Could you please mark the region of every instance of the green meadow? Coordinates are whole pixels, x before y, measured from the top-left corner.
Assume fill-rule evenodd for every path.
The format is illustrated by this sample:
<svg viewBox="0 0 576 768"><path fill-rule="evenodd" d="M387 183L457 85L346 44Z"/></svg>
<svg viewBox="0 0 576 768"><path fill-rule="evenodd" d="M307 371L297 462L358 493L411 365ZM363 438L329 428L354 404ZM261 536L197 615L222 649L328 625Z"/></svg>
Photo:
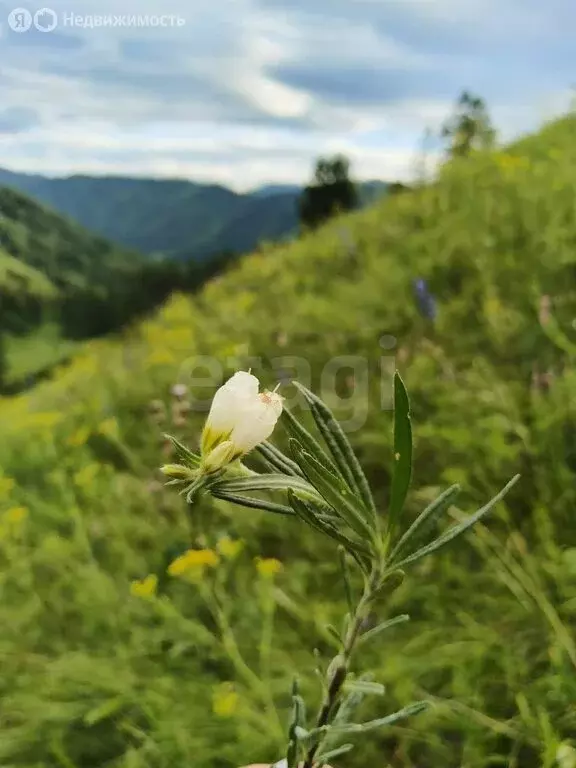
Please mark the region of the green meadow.
<svg viewBox="0 0 576 768"><path fill-rule="evenodd" d="M406 513L410 520L440 491L457 481L464 490L444 525L486 502L517 472L522 478L496 510L462 540L407 572L404 583L383 601L382 618L408 612L412 621L392 629L366 650L362 664L387 691L363 704L362 717L379 717L421 697L434 702L430 711L370 735L337 768L488 768L575 768L576 754L576 117L568 116L503 150L482 152L444 165L435 181L339 218L289 244L263 247L214 278L197 295L174 294L157 313L127 328L121 336L76 344L51 377L19 396L0 398L0 765L7 768L229 768L282 758L290 715L290 682L297 673L307 701L318 704L315 648L325 660L335 653L327 624L338 622L344 610L334 548L294 519L209 499L189 508L157 470L173 457L165 432L196 448L210 398L223 379L249 366L270 389L291 370L332 405L347 430L385 516L393 457L390 400L393 370L398 367L410 393L414 435L414 473ZM169 563L191 546L216 553L192 574L168 574ZM414 295L413 280L425 279L438 307L434 321L422 316ZM18 375L26 372L31 350L10 353ZM290 384L282 385L289 407L302 414ZM52 347L48 331L38 340L40 356ZM278 427L271 440L284 447L287 435Z"/></svg>

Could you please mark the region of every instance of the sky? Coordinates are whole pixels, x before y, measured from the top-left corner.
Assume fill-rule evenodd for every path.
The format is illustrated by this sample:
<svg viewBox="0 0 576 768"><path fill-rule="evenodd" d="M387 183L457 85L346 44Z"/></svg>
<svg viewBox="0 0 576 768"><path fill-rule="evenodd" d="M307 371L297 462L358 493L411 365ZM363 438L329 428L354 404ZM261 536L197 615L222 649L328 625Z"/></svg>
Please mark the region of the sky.
<svg viewBox="0 0 576 768"><path fill-rule="evenodd" d="M225 0L48 0L49 10L38 15L39 30L34 23L25 31L10 28L19 24L13 0L0 0L0 167L57 176L75 173L183 178L223 184L242 191L267 183L306 183L318 155L345 152L356 179L410 180L425 146L431 166L438 156L438 142L424 139L426 129L437 133L464 88L485 99L501 140L509 140L566 111L570 104L576 59L573 37L576 26L576 4L571 0ZM39 3L20 6L33 15L44 7ZM109 17L107 26L89 25L97 17ZM133 24L139 15L144 25Z"/></svg>

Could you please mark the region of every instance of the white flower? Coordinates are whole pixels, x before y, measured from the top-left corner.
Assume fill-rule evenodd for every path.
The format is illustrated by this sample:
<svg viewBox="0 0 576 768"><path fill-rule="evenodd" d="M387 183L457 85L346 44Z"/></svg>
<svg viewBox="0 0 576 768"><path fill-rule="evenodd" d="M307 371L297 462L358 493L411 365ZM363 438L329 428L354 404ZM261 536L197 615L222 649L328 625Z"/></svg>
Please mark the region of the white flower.
<svg viewBox="0 0 576 768"><path fill-rule="evenodd" d="M270 436L282 411L282 397L274 392L259 392L259 380L249 373L241 371L233 375L215 394L202 436L201 447L204 467L210 471L221 467L247 453Z"/></svg>
<svg viewBox="0 0 576 768"><path fill-rule="evenodd" d="M559 768L576 768L576 750L566 742L563 742L558 748L556 754L556 762Z"/></svg>

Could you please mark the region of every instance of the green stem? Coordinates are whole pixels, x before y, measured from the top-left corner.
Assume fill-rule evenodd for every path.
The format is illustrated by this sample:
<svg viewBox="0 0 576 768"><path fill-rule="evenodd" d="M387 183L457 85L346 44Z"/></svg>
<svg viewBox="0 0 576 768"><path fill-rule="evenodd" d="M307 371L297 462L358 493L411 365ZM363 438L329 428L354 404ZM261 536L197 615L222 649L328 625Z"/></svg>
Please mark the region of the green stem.
<svg viewBox="0 0 576 768"><path fill-rule="evenodd" d="M318 714L315 727L321 728L330 724L338 711L342 690L348 674L350 663L361 629L363 621L366 617L370 604L381 581L379 568L374 568L365 585L363 594L357 606L347 631L342 651L333 661L330 667L337 664L328 682L328 688ZM322 743L320 741L308 749L309 750L302 768L313 768L315 757Z"/></svg>
<svg viewBox="0 0 576 768"><path fill-rule="evenodd" d="M271 678L271 654L273 639L275 608L275 602L271 593L271 585L267 584L261 584L266 593L262 597L263 619L259 650L260 658L260 674L266 694L266 703L267 709L271 717L278 721L278 717L272 693Z"/></svg>
<svg viewBox="0 0 576 768"><path fill-rule="evenodd" d="M220 607L215 593L212 601L206 600L217 623L222 644L238 675L243 679L246 684L264 704L273 724L276 735L281 741L284 737L284 729L271 699L269 687L250 667L244 659L239 649L232 629L225 614Z"/></svg>

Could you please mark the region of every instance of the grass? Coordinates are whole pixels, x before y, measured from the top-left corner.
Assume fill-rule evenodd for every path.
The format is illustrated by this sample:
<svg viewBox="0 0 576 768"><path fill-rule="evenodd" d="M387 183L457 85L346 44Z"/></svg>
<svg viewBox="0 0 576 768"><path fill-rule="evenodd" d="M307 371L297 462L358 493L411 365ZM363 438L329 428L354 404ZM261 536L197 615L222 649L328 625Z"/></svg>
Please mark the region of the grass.
<svg viewBox="0 0 576 768"><path fill-rule="evenodd" d="M43 273L6 253L4 249L0 249L0 287L4 295L9 296L23 295L36 298L52 298L56 296L57 292L54 286Z"/></svg>
<svg viewBox="0 0 576 768"><path fill-rule="evenodd" d="M1 637L0 764L10 766L230 768L280 756L292 674L301 674L306 696L316 700L313 648L328 658L330 637L324 626L341 616L335 551L293 523L210 500L189 513L176 494L161 486L156 468L170 456L161 434L167 430L194 444L205 416L201 409L223 377L240 367L251 367L269 386L296 365L298 378L324 396L344 419L384 514L388 500L391 432L388 371L398 366L411 393L415 441L414 482L407 507L410 518L441 488L458 481L465 487L461 507L451 509L455 518L487 499L518 471L523 478L488 522L464 543L420 565L384 603L389 614L409 612L412 621L391 630L364 660L388 693L364 708L363 716L380 716L425 694L436 702L434 710L374 736L341 762L341 766L553 768L559 748L567 749L576 732L575 598L576 506L575 318L576 314L576 119L569 116L513 147L445 167L437 184L342 218L295 243L254 253L192 298L177 295L157 315L127 332L122 340L83 344L72 364L24 395L0 401ZM224 557L198 584L165 577L166 564L190 544L216 547L223 536L244 542L236 557ZM439 306L434 324L419 316L411 287L414 278L426 278ZM131 594L131 580L161 575L160 596L148 599ZM277 558L284 566L273 580L263 578L254 559ZM170 388L179 381L191 387L189 414ZM291 388L284 388L290 406L300 413ZM346 355L336 375L330 366L338 355ZM542 296L551 296L550 318L543 309Z"/></svg>
<svg viewBox="0 0 576 768"><path fill-rule="evenodd" d="M8 372L5 380L8 385L25 381L36 374L64 361L72 355L78 344L70 340L62 339L58 326L54 323L45 323L34 332L25 336L15 336L7 335L6 344L7 364Z"/></svg>

